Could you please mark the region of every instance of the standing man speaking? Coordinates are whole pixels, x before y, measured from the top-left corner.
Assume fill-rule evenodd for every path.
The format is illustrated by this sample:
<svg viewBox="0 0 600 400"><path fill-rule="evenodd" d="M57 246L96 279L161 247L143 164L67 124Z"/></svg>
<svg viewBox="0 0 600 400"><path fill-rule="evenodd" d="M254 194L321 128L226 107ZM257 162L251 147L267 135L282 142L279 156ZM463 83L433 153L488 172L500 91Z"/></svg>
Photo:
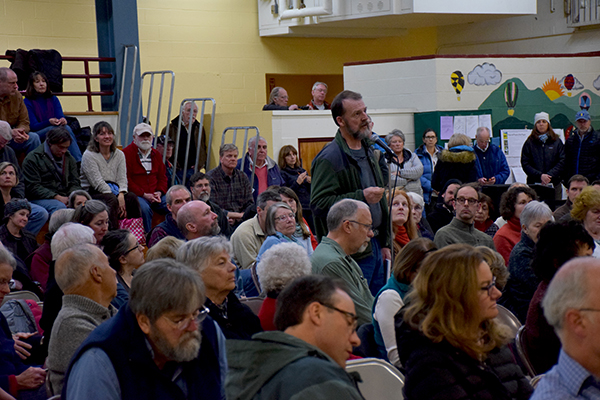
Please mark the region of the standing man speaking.
<svg viewBox="0 0 600 400"><path fill-rule="evenodd" d="M312 182L311 205L315 218L316 232L319 240L327 235L326 216L331 206L341 199L350 198L367 203L370 209L373 223L364 229L373 229L374 236L366 250L352 255L361 268L372 293L376 293L385 284L384 259L391 259L390 236L387 222L389 218L387 204L384 194L384 189L387 183L388 170L384 157L376 158L370 146L371 129L370 124L371 120L367 113L367 108L360 94L355 92L346 90L338 94L333 101L331 107L333 120L339 128L333 141L324 147L312 162Z"/></svg>

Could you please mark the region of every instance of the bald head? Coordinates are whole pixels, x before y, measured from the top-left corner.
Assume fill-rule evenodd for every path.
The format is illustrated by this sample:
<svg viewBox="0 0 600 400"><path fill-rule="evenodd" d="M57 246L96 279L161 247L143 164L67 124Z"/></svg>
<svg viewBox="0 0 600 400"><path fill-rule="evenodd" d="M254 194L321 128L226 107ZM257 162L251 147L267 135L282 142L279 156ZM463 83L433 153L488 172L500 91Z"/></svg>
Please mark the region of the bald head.
<svg viewBox="0 0 600 400"><path fill-rule="evenodd" d="M198 200L194 200L181 207L177 215L177 224L179 229L188 240L204 236L213 236L218 234L220 230L217 220L217 216L205 202Z"/></svg>

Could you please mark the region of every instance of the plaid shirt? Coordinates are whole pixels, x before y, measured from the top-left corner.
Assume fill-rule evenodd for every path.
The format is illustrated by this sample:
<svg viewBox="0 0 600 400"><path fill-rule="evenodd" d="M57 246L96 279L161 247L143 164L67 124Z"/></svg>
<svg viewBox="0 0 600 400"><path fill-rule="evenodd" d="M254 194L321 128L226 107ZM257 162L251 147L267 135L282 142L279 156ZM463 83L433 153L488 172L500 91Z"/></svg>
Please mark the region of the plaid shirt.
<svg viewBox="0 0 600 400"><path fill-rule="evenodd" d="M558 364L542 377L531 399L532 400L558 399L565 400L577 399L594 400L600 399L600 381L578 363L570 357L561 348Z"/></svg>
<svg viewBox="0 0 600 400"><path fill-rule="evenodd" d="M211 190L210 200L228 212L244 212L247 208L253 204L252 190L247 176L238 169L234 169L232 175L228 176L220 166L217 167L206 174L210 182Z"/></svg>

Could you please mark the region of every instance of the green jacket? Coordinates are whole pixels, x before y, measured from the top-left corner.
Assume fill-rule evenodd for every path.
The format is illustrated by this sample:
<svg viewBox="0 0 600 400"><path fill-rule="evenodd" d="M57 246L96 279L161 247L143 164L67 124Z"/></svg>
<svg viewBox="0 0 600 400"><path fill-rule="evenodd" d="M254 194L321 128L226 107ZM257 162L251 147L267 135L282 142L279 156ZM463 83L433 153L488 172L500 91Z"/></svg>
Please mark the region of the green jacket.
<svg viewBox="0 0 600 400"><path fill-rule="evenodd" d="M365 202L361 180L359 166L352 157L348 146L338 129L334 140L324 147L313 161L311 169L312 174L311 189L311 207L313 211L316 234L318 240L327 235L326 217L329 210L337 201L348 198ZM376 159L370 145L372 144L367 140L363 140L363 147L367 149L369 161L374 172L376 182L378 187L386 187L388 179L388 171L384 156ZM382 210L382 226L377 237L378 241L382 247L390 247L389 229L386 229L389 218L387 199L383 196L379 203Z"/></svg>
<svg viewBox="0 0 600 400"><path fill-rule="evenodd" d="M374 298L369 288L369 285L363 274L362 270L353 258L345 253L338 243L325 236L317 247L311 257L312 270L313 274L320 274L343 280L346 284L348 289L348 293L354 302L359 325L370 323L372 319L372 309Z"/></svg>
<svg viewBox="0 0 600 400"><path fill-rule="evenodd" d="M354 374L350 375L321 350L295 337L279 331L256 333L251 340L227 340L226 346L229 369L225 388L227 400L284 400L288 399L325 400L335 399L340 400L364 400L357 387Z"/></svg>
<svg viewBox="0 0 600 400"><path fill-rule="evenodd" d="M71 192L77 190L81 190L79 176L75 159L67 151L65 155L65 164L64 169L65 173L61 176L56 169L53 161L45 151L45 143L43 143L25 157L22 167L26 191L26 198L30 200L52 199L57 195L68 197Z"/></svg>

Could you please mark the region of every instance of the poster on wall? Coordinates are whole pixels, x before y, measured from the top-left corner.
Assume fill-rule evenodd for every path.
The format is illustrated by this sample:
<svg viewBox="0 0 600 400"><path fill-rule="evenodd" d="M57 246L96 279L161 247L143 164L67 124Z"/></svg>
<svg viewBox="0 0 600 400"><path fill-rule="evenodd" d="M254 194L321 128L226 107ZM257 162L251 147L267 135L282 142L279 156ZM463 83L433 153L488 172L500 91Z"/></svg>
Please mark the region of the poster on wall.
<svg viewBox="0 0 600 400"><path fill-rule="evenodd" d="M527 178L525 173L522 168L521 163L521 152L523 145L531 133L531 129L505 129L501 131L501 141L502 149L506 157L509 166L512 172L511 176L506 183L518 182L525 183ZM562 129L553 129L563 142L565 141L564 132Z"/></svg>
<svg viewBox="0 0 600 400"><path fill-rule="evenodd" d="M455 133L462 133L473 139L475 139L476 132L478 127L487 127L492 134L492 125L491 114L483 114L481 115L466 115L444 116L440 116L440 136L442 140L447 140Z"/></svg>

